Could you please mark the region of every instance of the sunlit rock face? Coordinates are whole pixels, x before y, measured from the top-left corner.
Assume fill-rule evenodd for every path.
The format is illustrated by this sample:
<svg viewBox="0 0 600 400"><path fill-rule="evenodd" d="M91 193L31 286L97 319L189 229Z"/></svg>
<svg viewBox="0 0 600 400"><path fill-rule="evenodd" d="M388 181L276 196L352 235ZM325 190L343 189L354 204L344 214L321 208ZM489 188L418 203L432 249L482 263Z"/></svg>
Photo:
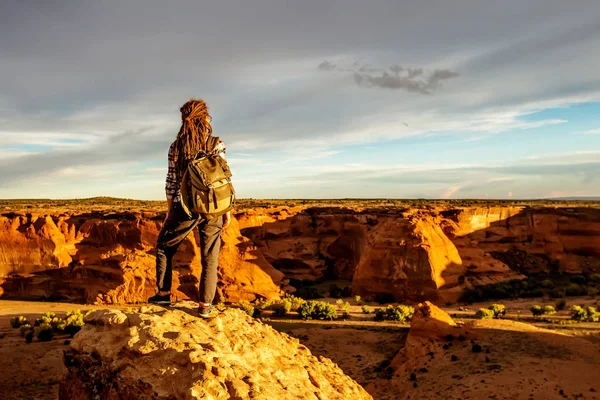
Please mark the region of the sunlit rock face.
<svg viewBox="0 0 600 400"><path fill-rule="evenodd" d="M164 216L153 213L90 213L77 215L54 215L6 214L0 217L0 277L3 297L62 299L104 304L145 302L148 297L156 292L155 269L155 244ZM237 221L233 221L232 225L225 231L219 263L219 291L222 299L228 301L253 300L258 297L267 298L277 298L280 293L280 285L284 275L273 268L255 248L249 240L241 236ZM180 246L174 260L173 292L178 299L195 299L201 270L198 233L187 238Z"/></svg>
<svg viewBox="0 0 600 400"><path fill-rule="evenodd" d="M281 290L294 290L288 285L310 284L332 279L351 280L353 294L364 296L386 295L400 301L456 301L466 288L522 278L527 274L550 271L576 273L600 272L600 210L591 208L552 208L486 207L410 209L405 208L281 207L240 210L224 235L224 243L220 259L218 292L222 300L232 301L279 297ZM154 246L164 216L155 212L85 213L49 214L6 213L0 216L0 289L3 297L68 299L101 303L127 303L143 301L155 291L155 269ZM197 234L187 238L180 247L174 262L174 293L178 299L195 299L201 269Z"/></svg>
<svg viewBox="0 0 600 400"><path fill-rule="evenodd" d="M226 399L340 399L372 400L371 396L329 359L315 356L296 339L278 332L271 327L249 317L242 310L230 309L207 321L192 315L196 308L193 303L178 303L179 310L168 310L158 307L144 307L138 312L124 312L116 310L97 311L86 317L86 326L75 336L64 356L67 372L60 384L59 399Z"/></svg>

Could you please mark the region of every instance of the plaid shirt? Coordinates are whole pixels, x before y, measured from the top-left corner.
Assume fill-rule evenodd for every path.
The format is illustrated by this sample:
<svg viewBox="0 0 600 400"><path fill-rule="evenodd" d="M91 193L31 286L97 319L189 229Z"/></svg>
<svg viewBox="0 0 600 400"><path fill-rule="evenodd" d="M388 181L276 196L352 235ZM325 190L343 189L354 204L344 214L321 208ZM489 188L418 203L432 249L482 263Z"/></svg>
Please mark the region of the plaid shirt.
<svg viewBox="0 0 600 400"><path fill-rule="evenodd" d="M175 202L180 202L180 196L181 176L178 177L176 173L176 165L174 157L175 145L174 141L169 148L168 157L168 173L167 173L165 189L167 199L171 199ZM215 149L215 150L221 157L226 158L226 149L224 143L220 140Z"/></svg>

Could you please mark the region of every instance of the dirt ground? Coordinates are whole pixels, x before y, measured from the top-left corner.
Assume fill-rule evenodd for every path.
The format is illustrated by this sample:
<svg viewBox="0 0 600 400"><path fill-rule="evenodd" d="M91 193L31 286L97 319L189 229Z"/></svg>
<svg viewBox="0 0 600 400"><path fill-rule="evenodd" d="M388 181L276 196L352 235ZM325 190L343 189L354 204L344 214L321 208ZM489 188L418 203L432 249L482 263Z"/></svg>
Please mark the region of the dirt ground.
<svg viewBox="0 0 600 400"><path fill-rule="evenodd" d="M378 400L451 398L474 399L558 399L569 398L600 399L600 323L560 325L555 322L568 318L568 311L561 311L548 322L533 319L527 308L533 304L555 304L541 299L530 299L500 302L508 307L508 321L476 321L473 317L475 310L490 303L444 307L458 321L473 324L472 331L479 333L477 342L482 348L482 353L473 353L471 340L454 341L445 349L440 348L434 359L416 360L414 371L400 371L396 375L383 378L385 368L404 345L409 328L407 324L372 322L372 314L364 314L353 299L344 299L352 304L350 321L301 321L294 315L281 319L267 320L277 329L297 338L316 355L322 355L333 360L351 377L366 388ZM8 400L19 399L57 399L58 383L65 371L62 362L62 355L68 336L57 336L51 342L26 344L17 329L10 328L9 321L12 316L24 315L32 322L44 312L53 311L59 315L71 309L91 309L95 307L61 303L39 303L0 300L0 398ZM595 305L598 300L587 298L569 298L567 308L575 304ZM371 302L372 310L380 306Z"/></svg>

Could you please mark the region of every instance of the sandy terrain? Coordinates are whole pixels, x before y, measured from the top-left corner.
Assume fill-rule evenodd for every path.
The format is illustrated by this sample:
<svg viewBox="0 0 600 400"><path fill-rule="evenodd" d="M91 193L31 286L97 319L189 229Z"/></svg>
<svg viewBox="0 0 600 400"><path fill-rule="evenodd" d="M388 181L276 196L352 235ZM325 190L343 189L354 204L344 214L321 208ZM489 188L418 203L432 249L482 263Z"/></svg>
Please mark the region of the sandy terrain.
<svg viewBox="0 0 600 400"><path fill-rule="evenodd" d="M408 330L408 325L373 322L370 315L363 314L352 299L346 299L352 304L350 321L327 322L298 320L295 313L283 319L273 319L269 321L276 329L296 337L314 353L332 359L351 377L372 393L375 399L418 398L467 398L524 399L599 398L600 386L597 382L600 375L600 323L565 325L533 320L527 310L531 304L554 304L540 299L529 299L503 302L509 309L509 317L522 321L475 321L472 316L476 309L490 303L465 306L470 311L458 311L459 305L444 308L459 321L476 324L471 328L477 338L476 342L484 348L481 353L472 353L473 342L456 340L449 344L446 350L441 349L434 359L417 360L419 364L415 371L415 380L411 380L410 371L400 372L390 380L382 378L384 369L403 346ZM0 301L0 391L3 399L56 399L58 383L65 370L62 363L62 353L69 336L57 336L51 342L26 344L18 331L9 326L10 316L24 315L33 320L46 310L60 314L72 309L90 309L95 307L71 304ZM597 300L586 298L568 299L569 304L595 304ZM568 311L558 313L552 320L565 319ZM371 308L377 308L377 304L371 303Z"/></svg>

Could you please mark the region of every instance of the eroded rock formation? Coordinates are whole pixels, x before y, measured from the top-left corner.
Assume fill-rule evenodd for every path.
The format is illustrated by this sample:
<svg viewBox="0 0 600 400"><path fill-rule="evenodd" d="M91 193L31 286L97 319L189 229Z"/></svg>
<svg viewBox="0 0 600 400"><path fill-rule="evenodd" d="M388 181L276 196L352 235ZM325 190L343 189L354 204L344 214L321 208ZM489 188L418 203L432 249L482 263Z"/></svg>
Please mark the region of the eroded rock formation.
<svg viewBox="0 0 600 400"><path fill-rule="evenodd" d="M93 213L78 215L62 215L6 214L0 217L0 283L5 297L69 299L103 304L144 302L147 297L155 292L155 243L164 216L153 213L128 213L112 214ZM272 267L256 249L251 242L240 234L237 220L223 234L223 246L219 262L219 290L222 299L227 301L252 300L258 297L278 298L283 274ZM174 274L173 285L175 296L181 299L196 298L201 266L197 232L182 243L174 260Z"/></svg>
<svg viewBox="0 0 600 400"><path fill-rule="evenodd" d="M592 208L556 208L480 207L453 209L417 209L385 208L353 209L338 207L311 208L297 206L238 211L232 226L225 234L225 244L221 257L220 293L224 299L232 301L275 296L288 280L293 284L338 279L351 281L354 294L364 296L389 295L400 301L457 301L466 288L521 278L534 272L600 273L600 210ZM0 219L0 279L5 295L20 297L66 297L106 303L141 301L154 290L154 243L163 217L154 213L138 213L62 215L5 214ZM183 243L175 260L175 286L179 298L195 298L200 265L197 238L190 237Z"/></svg>
<svg viewBox="0 0 600 400"><path fill-rule="evenodd" d="M249 317L239 310L229 309L209 321L205 321L179 310L167 310L157 307L144 307L137 313L126 313L115 310L98 311L86 317L86 325L74 339L65 355L65 361L68 371L61 382L59 395L60 399L164 399L352 399L373 399L366 391L327 358L313 356L308 348L299 344L298 340L276 331L271 327ZM186 304L179 304L185 310Z"/></svg>

